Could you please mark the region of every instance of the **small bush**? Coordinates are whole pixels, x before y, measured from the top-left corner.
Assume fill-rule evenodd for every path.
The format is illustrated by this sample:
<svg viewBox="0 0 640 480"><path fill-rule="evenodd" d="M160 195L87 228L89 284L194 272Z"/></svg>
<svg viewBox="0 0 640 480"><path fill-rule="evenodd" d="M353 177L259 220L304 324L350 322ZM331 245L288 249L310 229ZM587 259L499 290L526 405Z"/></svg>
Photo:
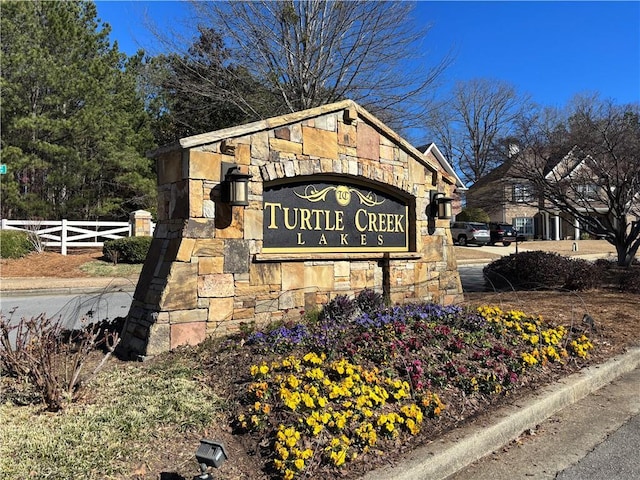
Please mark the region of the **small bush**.
<svg viewBox="0 0 640 480"><path fill-rule="evenodd" d="M468 207L463 209L460 213L456 215L456 221L465 221L482 222L487 223L490 221L490 217L483 209L479 208L470 208Z"/></svg>
<svg viewBox="0 0 640 480"><path fill-rule="evenodd" d="M565 283L564 288L571 290L585 290L602 287L603 279L604 269L600 264L581 259L572 259L570 262L570 271Z"/></svg>
<svg viewBox="0 0 640 480"><path fill-rule="evenodd" d="M620 287L623 292L638 294L640 294L640 265L636 262L627 269L621 277L620 282Z"/></svg>
<svg viewBox="0 0 640 480"><path fill-rule="evenodd" d="M557 254L539 251L532 251L513 254L501 258L487 265L483 270L484 277L490 287L497 289L510 288L528 289L549 288L562 288L570 271L570 259Z"/></svg>
<svg viewBox="0 0 640 480"><path fill-rule="evenodd" d="M539 251L532 251L503 257L491 263L484 268L483 273L486 281L490 287L497 289L511 288L528 290L535 289L553 289L586 290L602 286L604 275L607 265L602 262L592 262L582 259L572 259L558 254Z"/></svg>
<svg viewBox="0 0 640 480"><path fill-rule="evenodd" d="M114 263L144 263L152 241L152 237L125 237L127 238L115 239L104 242L103 249L103 255Z"/></svg>
<svg viewBox="0 0 640 480"><path fill-rule="evenodd" d="M43 314L30 319L21 318L18 322L0 313L0 363L3 373L32 386L41 396L49 411L59 411L67 404L76 399L82 386L103 367L106 361L113 352L119 341L119 334L109 331L100 324L91 324L79 330L69 331L63 329L60 322L47 317ZM104 346L108 352L89 377L82 379L81 374L93 351ZM121 324L114 327L121 328Z"/></svg>
<svg viewBox="0 0 640 480"><path fill-rule="evenodd" d="M618 289L623 292L640 294L640 263L636 260L628 267L624 267L618 266L616 261L605 259L599 259L594 262L599 267L598 274L602 279L602 283L612 288Z"/></svg>
<svg viewBox="0 0 640 480"><path fill-rule="evenodd" d="M4 230L0 232L0 258L20 258L35 250L33 244L30 240L29 233L17 230Z"/></svg>

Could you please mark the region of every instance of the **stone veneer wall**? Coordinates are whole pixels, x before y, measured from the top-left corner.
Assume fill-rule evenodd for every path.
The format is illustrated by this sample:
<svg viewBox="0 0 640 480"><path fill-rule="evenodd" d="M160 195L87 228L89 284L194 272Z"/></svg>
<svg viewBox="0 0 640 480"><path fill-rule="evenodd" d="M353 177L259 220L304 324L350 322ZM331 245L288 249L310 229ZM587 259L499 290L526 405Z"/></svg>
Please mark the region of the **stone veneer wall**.
<svg viewBox="0 0 640 480"><path fill-rule="evenodd" d="M199 343L209 335L221 335L236 331L242 322L266 323L288 316L299 318L300 311L317 308L339 294L353 295L367 287L380 291L385 288L393 302L432 300L448 304L460 299L461 287L449 229L449 220L429 220L425 214L432 189L451 194L452 181L438 168L436 159L428 159L354 103L347 101L248 125L183 139L178 146L161 151L157 156L159 199L158 220L150 252L142 272L125 326L122 347L130 355L153 355L182 345ZM277 255L261 253L263 233L262 191L267 182L315 175L337 175L356 178L397 189L415 198L416 214L410 253L304 254ZM238 164L251 174L249 207L231 207L220 201L221 161Z"/></svg>

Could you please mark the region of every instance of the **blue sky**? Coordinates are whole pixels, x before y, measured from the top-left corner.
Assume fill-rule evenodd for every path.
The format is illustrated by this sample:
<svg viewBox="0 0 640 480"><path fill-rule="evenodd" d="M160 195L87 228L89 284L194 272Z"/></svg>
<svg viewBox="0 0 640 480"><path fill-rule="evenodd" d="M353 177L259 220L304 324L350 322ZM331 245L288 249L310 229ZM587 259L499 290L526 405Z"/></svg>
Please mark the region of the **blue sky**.
<svg viewBox="0 0 640 480"><path fill-rule="evenodd" d="M455 62L447 71L443 79L445 88L456 81L477 78L489 78L510 82L519 92L530 94L535 102L545 105L561 107L577 93L598 92L605 98L612 98L620 104L640 101L640 1L568 2L525 2L521 1L499 2L472 1L468 2L418 1L415 13L417 21L432 27L423 47L437 59L452 49L455 53ZM140 47L157 54L157 46L145 27L147 17L161 28L179 28L188 16L188 5L178 1L97 1L98 17L112 26L112 40L117 40L122 51L131 55Z"/></svg>

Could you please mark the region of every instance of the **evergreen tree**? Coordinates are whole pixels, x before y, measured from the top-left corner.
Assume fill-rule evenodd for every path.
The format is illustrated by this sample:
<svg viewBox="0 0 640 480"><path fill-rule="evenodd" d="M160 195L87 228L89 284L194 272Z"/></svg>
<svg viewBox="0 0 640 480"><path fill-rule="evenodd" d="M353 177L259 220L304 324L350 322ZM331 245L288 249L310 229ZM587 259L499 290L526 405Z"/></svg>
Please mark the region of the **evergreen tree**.
<svg viewBox="0 0 640 480"><path fill-rule="evenodd" d="M31 2L3 2L1 19L2 39L1 55L2 121L2 161L7 164L8 172L2 179L2 216L16 218L83 219L127 217L130 211L141 208L150 209L155 205L155 184L150 160L143 153L154 146L149 119L137 90L137 72L141 63L141 54L130 58L119 52L117 44L109 45L109 25L99 23L94 3L81 1L55 2L36 0Z"/></svg>

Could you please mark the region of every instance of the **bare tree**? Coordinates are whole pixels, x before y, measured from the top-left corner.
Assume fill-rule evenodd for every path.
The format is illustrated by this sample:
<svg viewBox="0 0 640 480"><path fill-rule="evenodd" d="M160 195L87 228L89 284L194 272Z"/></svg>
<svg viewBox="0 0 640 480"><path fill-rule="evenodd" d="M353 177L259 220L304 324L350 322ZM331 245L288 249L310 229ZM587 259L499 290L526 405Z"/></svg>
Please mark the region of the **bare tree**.
<svg viewBox="0 0 640 480"><path fill-rule="evenodd" d="M417 126L419 111L431 93L430 88L451 60L448 56L429 67L420 58L421 44L428 30L427 26L416 27L411 20L413 4L409 2L332 1L313 0L288 1L192 2L200 23L199 30L214 29L223 37L232 62L245 68L247 73L270 91L278 102L266 96L248 98L245 92L234 91L232 85L210 90L209 94L236 102L244 110L251 108L256 118L265 117L265 109L272 115L287 113L349 98L360 103L385 121L400 123L404 126ZM255 102L267 101L269 109ZM212 64L211 58L204 63Z"/></svg>
<svg viewBox="0 0 640 480"><path fill-rule="evenodd" d="M561 211L578 220L582 228L589 233L605 239L616 247L618 265L630 266L640 246L640 106L636 104L619 106L609 100L603 101L597 96L576 97L570 106L564 121L548 122L549 116L540 116L537 122L530 124L522 136L522 152L517 161L517 176L530 182L544 202L542 207L549 211ZM567 145L574 145L571 149L567 150Z"/></svg>
<svg viewBox="0 0 640 480"><path fill-rule="evenodd" d="M528 96L518 94L513 86L505 82L488 79L474 79L469 81L459 82L454 86L449 96L439 103L439 107L432 110L427 125L430 132L447 157L451 159L467 181L475 182L499 165L506 158L500 142L514 133L517 122L521 121L530 106L530 101Z"/></svg>

